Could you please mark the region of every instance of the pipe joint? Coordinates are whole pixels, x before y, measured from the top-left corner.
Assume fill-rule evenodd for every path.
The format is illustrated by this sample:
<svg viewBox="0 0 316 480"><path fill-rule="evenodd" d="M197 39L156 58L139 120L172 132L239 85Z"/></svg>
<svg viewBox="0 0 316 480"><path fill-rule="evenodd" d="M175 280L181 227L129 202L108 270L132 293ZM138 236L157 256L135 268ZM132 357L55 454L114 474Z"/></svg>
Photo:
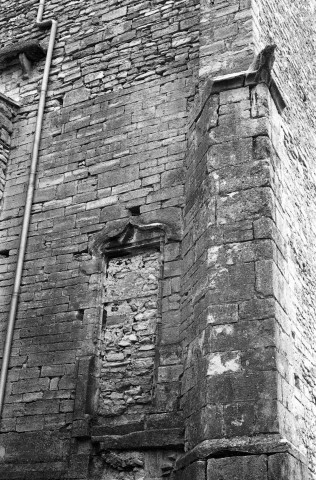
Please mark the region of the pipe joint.
<svg viewBox="0 0 316 480"><path fill-rule="evenodd" d="M43 30L51 27L52 26L52 22L54 21L51 20L48 20L39 22L36 21L35 25L40 29Z"/></svg>

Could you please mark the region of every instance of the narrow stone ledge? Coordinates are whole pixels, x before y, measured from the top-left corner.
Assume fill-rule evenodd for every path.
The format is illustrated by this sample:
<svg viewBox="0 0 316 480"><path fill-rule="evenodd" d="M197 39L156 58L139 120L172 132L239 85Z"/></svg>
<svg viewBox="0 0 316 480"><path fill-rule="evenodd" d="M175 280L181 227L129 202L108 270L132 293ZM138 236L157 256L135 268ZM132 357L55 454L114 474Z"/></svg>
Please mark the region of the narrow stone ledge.
<svg viewBox="0 0 316 480"><path fill-rule="evenodd" d="M254 437L236 437L229 439L219 439L205 440L190 451L177 460L176 467L177 470L182 469L194 462L205 459L244 455L260 455L264 454L269 455L277 453L288 453L304 464L308 464L306 457L290 442L278 434L270 434L268 435L261 435Z"/></svg>
<svg viewBox="0 0 316 480"><path fill-rule="evenodd" d="M92 429L92 434L91 438L92 442L100 442L100 446L101 450L116 449L128 449L151 448L183 447L184 443L184 433L183 429L176 428L174 429L169 429L138 431L121 436L113 435L102 435L102 427L96 427Z"/></svg>
<svg viewBox="0 0 316 480"><path fill-rule="evenodd" d="M16 109L20 108L20 107L19 103L18 103L12 99L1 93L0 94L0 101L1 101L10 105L11 106L16 108Z"/></svg>
<svg viewBox="0 0 316 480"><path fill-rule="evenodd" d="M239 88L245 86L245 81L247 72L240 72L231 74L215 77L212 79L211 94L218 93L223 91L228 90Z"/></svg>
<svg viewBox="0 0 316 480"><path fill-rule="evenodd" d="M195 122L201 113L207 101L211 95L214 95L224 91L245 87L247 86L252 87L264 82L256 81L257 71L242 71L240 72L234 73L216 77L209 79L204 86L203 92L197 104L193 109L191 120L189 123L191 125ZM286 104L277 85L272 76L271 75L267 84L280 116L286 107Z"/></svg>

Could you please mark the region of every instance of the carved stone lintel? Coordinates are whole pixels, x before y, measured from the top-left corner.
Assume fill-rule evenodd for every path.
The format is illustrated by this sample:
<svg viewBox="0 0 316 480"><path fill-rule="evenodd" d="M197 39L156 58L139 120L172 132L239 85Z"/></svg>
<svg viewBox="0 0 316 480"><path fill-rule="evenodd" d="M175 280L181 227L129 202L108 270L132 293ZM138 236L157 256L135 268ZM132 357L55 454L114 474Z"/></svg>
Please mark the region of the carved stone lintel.
<svg viewBox="0 0 316 480"><path fill-rule="evenodd" d="M172 226L161 222L155 222L146 224L137 219L125 219L125 220L118 222L115 227L105 227L95 238L90 245L91 252L96 255L111 255L111 252L116 252L123 249L139 247L143 245L154 244L159 244L161 240L179 240L178 236Z"/></svg>

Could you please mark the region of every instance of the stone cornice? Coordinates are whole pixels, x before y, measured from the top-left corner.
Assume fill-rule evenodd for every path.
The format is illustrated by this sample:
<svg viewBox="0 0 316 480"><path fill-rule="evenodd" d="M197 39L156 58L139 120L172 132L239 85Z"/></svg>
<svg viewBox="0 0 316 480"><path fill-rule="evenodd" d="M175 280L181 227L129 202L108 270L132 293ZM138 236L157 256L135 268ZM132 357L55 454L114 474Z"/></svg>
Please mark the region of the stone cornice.
<svg viewBox="0 0 316 480"><path fill-rule="evenodd" d="M268 87L273 100L280 115L286 107L286 104L278 87L272 75L269 76L268 82L257 81L257 71L240 71L242 72L233 73L208 79L203 87L203 91L196 105L193 109L191 117L190 125L194 122L200 114L206 102L210 96L225 91L244 87L248 86L253 87L261 83L265 83Z"/></svg>
<svg viewBox="0 0 316 480"><path fill-rule="evenodd" d="M291 442L284 438L279 434L263 434L258 436L248 437L238 437L223 439L218 439L206 440L196 446L190 451L183 455L177 462L176 469L184 468L188 465L198 460L204 460L210 458L219 458L242 455L258 455L282 453L288 453L302 462L307 465L307 459Z"/></svg>

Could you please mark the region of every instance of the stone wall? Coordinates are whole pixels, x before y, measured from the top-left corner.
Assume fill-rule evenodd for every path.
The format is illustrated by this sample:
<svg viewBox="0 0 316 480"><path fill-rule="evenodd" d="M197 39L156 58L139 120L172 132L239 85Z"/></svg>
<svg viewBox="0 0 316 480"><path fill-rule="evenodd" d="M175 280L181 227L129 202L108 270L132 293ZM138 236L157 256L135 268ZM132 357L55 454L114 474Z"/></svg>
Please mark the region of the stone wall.
<svg viewBox="0 0 316 480"><path fill-rule="evenodd" d="M46 0L44 18L55 17L59 23L45 110L36 186L0 438L0 475L9 480L51 479L100 480L104 478L201 480L222 479L303 480L315 478L315 420L314 283L315 141L313 137L315 117L312 78L314 74L313 26L308 17L313 13L312 2L266 1L131 0L83 1ZM20 233L44 60L33 60L27 77L15 55L0 64L0 92L21 103L12 134L0 224L1 289L0 350L2 355ZM49 32L36 29L37 0L1 1L0 47L20 46L31 39L47 46ZM241 72L249 68L255 53L274 40L278 47L270 89ZM281 118L282 95L289 106Z"/></svg>
<svg viewBox="0 0 316 480"><path fill-rule="evenodd" d="M86 385L91 375L96 379L92 358L98 354L102 306L100 259L90 255L87 247L104 227L115 228L117 222L138 216L144 223L168 221L181 234L183 195L183 160L186 147L186 126L189 108L193 100L197 84L199 21L197 1L111 2L80 2L46 1L44 18L55 17L59 23L50 77L41 141L36 189L22 283L6 400L1 429L1 442L4 449L1 468L7 478L13 478L17 471L29 478L42 471L53 478L63 477L71 452L73 460L69 475L80 478L87 474L89 451L83 446L95 397ZM0 280L5 291L0 317L1 332L5 332L22 218L38 101L44 61L33 62L29 78L25 78L16 57L1 65L0 91L22 103L13 134L1 223L1 247L10 250L11 265ZM179 344L180 258L179 242L164 245L164 283L162 288L159 362L154 374L160 379L156 386L155 410L148 428L157 432L151 441L152 448L159 449L160 444L182 449L183 439L178 399L181 352ZM34 24L38 2L14 2L6 0L1 5L0 35L2 47L32 39L47 45L49 31L39 31ZM144 446L148 441L143 434L137 446ZM175 438L164 432L173 428ZM38 441L44 446L38 455ZM2 353L4 337L2 333L0 349Z"/></svg>
<svg viewBox="0 0 316 480"><path fill-rule="evenodd" d="M254 44L253 27L253 6L251 0L232 0L228 2L217 0L206 0L201 2L200 31L200 67L199 74L202 80L220 74L234 73L238 71L247 70L253 59L253 48Z"/></svg>
<svg viewBox="0 0 316 480"><path fill-rule="evenodd" d="M315 399L316 372L315 331L315 312L312 306L315 302L315 291L314 287L316 275L315 252L315 166L316 144L314 132L316 119L315 112L315 86L312 80L315 76L315 28L314 24L315 2L303 1L296 4L286 0L279 2L256 1L256 41L258 49L270 39L277 44L277 59L274 69L274 75L287 104L282 121L274 114L272 142L274 146L277 207L276 224L278 232L277 244L280 252L279 268L282 273L282 288L279 301L282 307L277 334L280 339L279 386L281 393L280 417L282 431L309 460L310 478L316 477Z"/></svg>

